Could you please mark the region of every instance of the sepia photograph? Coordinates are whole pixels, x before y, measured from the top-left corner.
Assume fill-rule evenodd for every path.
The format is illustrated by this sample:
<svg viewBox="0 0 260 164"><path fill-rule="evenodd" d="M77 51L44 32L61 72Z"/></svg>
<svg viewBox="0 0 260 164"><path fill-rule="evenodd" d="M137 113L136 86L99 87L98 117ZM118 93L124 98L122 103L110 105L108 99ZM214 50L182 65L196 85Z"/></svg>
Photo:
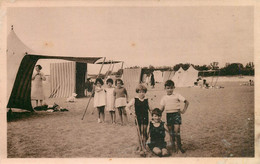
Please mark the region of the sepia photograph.
<svg viewBox="0 0 260 164"><path fill-rule="evenodd" d="M45 5L31 6L22 5L14 6L15 2L5 8L5 29L6 36L3 40L6 45L2 55L6 59L5 88L4 97L6 101L1 112L5 115L6 137L6 159L62 158L90 158L115 159L119 158L134 159L164 159L173 160L179 158L217 158L232 159L237 158L254 159L259 156L257 151L256 124L255 89L257 81L256 77L255 36L255 7L251 5L116 5L104 5L82 6L78 5L52 6Z"/></svg>

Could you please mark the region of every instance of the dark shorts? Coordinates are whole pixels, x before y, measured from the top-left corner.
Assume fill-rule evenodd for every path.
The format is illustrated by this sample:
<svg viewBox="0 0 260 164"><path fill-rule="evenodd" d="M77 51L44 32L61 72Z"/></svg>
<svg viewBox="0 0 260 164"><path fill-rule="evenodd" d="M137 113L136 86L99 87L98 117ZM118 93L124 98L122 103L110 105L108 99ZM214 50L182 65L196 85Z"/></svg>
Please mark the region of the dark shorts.
<svg viewBox="0 0 260 164"><path fill-rule="evenodd" d="M167 126L168 126L172 125L177 124L181 125L182 121L181 118L181 114L179 112L175 112L173 113L168 113L166 114L167 120Z"/></svg>
<svg viewBox="0 0 260 164"><path fill-rule="evenodd" d="M145 117L137 117L138 124L140 127L141 124L146 125L148 125L149 120L148 117L149 116Z"/></svg>
<svg viewBox="0 0 260 164"><path fill-rule="evenodd" d="M160 149L166 148L166 142L158 143L154 143L152 142L148 144L148 148L149 146L150 150L153 150L154 147L158 147Z"/></svg>

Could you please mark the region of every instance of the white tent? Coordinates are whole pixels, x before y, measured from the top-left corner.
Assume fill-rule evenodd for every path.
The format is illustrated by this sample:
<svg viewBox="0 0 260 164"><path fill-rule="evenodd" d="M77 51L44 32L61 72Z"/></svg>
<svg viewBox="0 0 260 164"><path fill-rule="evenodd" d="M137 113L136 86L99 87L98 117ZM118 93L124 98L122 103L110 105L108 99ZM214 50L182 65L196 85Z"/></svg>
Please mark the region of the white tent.
<svg viewBox="0 0 260 164"><path fill-rule="evenodd" d="M154 76L155 82L163 82L163 73L160 71L155 71L153 72Z"/></svg>
<svg viewBox="0 0 260 164"><path fill-rule="evenodd" d="M175 86L178 87L187 87L194 86L194 81L195 83L198 78L198 71L193 68L195 67L191 66L190 66L188 70L184 71L181 67L178 71L177 70L175 76L171 79L175 82Z"/></svg>
<svg viewBox="0 0 260 164"><path fill-rule="evenodd" d="M7 38L7 52L6 50L7 56L7 72L8 70L7 79L7 97L9 98L16 78L16 75L20 66L20 64L25 55L26 52L34 52L24 44L17 36L13 30L11 30Z"/></svg>
<svg viewBox="0 0 260 164"><path fill-rule="evenodd" d="M196 82L198 78L198 73L200 72L193 68L195 67L191 66L190 66L188 70L186 70L184 75L183 78L183 85L186 86L194 86L194 82Z"/></svg>
<svg viewBox="0 0 260 164"><path fill-rule="evenodd" d="M163 82L166 82L167 80L172 79L172 78L174 75L174 71L164 71L163 74Z"/></svg>
<svg viewBox="0 0 260 164"><path fill-rule="evenodd" d="M178 71L177 70L172 78L172 82L173 80L175 84L175 87L180 87L184 85L182 85L183 81L182 83L183 79L184 73L185 72L181 66Z"/></svg>

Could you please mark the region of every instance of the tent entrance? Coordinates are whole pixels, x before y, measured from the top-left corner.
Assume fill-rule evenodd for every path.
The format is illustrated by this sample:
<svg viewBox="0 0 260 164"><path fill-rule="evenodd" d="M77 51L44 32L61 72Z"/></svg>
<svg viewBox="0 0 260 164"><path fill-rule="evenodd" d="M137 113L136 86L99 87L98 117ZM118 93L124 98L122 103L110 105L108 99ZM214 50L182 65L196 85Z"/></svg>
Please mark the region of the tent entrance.
<svg viewBox="0 0 260 164"><path fill-rule="evenodd" d="M72 93L76 93L77 94L77 98L84 97L85 83L87 69L87 65L86 63L74 62L65 62L61 63L51 63L50 68L50 83L51 93L49 97L50 98L64 97L68 97L72 95Z"/></svg>
<svg viewBox="0 0 260 164"><path fill-rule="evenodd" d="M76 90L77 98L84 97L85 97L85 83L87 68L87 64L85 63L80 63L76 62Z"/></svg>

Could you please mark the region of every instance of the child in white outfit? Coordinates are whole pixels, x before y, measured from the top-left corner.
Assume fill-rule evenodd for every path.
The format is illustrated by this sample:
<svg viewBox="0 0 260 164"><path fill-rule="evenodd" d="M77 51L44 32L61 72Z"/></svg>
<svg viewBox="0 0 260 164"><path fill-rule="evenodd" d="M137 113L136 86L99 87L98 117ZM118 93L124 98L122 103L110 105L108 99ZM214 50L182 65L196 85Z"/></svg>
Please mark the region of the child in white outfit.
<svg viewBox="0 0 260 164"><path fill-rule="evenodd" d="M110 112L112 124L115 124L116 117L115 113L114 100L114 90L115 88L111 85L113 85L113 81L110 77L106 82L108 87L105 89L106 93L106 110L109 111L109 114Z"/></svg>
<svg viewBox="0 0 260 164"><path fill-rule="evenodd" d="M102 86L104 85L102 84L104 84L102 79L101 78L97 78L95 82L95 88L94 103L94 107L97 108L98 112L98 123L101 123L105 121L105 115L104 110L106 103L106 95L105 91ZM101 120L100 117L100 116L102 116Z"/></svg>

